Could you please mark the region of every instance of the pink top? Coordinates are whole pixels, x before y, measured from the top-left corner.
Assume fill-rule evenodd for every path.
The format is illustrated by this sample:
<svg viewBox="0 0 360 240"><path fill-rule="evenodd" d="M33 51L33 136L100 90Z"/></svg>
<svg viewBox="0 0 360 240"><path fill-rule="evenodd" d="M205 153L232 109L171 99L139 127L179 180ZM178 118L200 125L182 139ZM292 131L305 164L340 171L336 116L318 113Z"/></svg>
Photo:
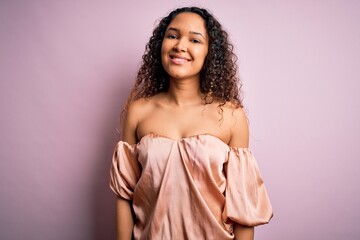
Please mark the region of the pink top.
<svg viewBox="0 0 360 240"><path fill-rule="evenodd" d="M201 134L176 140L153 134L147 134L138 143L133 145L120 141L115 148L111 170L110 187L118 196L132 201L136 217L134 229L134 239L143 239L234 239L232 228L234 222L248 226L255 226L261 224L268 223L272 216L272 208L256 162L249 148L238 148L230 147L218 138L208 134Z"/></svg>

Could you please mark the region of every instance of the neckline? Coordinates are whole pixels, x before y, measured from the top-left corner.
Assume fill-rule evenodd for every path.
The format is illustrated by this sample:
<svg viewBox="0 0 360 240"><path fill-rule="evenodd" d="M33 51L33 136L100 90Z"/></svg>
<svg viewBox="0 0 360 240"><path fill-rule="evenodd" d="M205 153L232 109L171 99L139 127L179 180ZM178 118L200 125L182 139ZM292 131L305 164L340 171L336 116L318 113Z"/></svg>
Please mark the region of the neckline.
<svg viewBox="0 0 360 240"><path fill-rule="evenodd" d="M215 139L220 142L224 145L228 147L229 147L227 143L226 143L218 137L212 134L208 133L201 133L184 137L178 139L174 139L170 137L163 135L155 133L148 133L141 137L138 143L137 144L141 143L144 139L149 138L160 139L164 139L169 141L178 143L181 142L188 141L194 139L198 139L202 137L209 137Z"/></svg>
<svg viewBox="0 0 360 240"><path fill-rule="evenodd" d="M147 138L157 139L161 139L173 142L174 143L178 143L186 141L193 139L198 139L202 137L208 137L212 138L216 140L226 147L230 149L237 150L251 151L249 147L232 147L227 144L218 137L212 134L206 133L201 133L185 137L178 139L174 139L160 134L152 133L148 133L141 137L141 138L138 142L134 144L130 144L124 141L120 140L119 143L121 142L126 144L129 146L136 147L134 146L140 145L142 141L143 141Z"/></svg>

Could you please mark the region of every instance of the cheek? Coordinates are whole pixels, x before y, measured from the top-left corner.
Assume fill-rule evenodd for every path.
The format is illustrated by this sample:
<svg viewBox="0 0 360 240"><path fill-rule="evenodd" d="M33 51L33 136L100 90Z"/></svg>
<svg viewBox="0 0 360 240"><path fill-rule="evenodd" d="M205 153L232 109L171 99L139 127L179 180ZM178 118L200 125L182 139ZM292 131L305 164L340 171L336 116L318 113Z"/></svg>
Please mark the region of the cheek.
<svg viewBox="0 0 360 240"><path fill-rule="evenodd" d="M204 54L203 58L204 56L204 61L206 59L208 52L209 51L205 51Z"/></svg>
<svg viewBox="0 0 360 240"><path fill-rule="evenodd" d="M166 61L167 52L167 48L166 43L163 42L161 46L161 60L163 65L164 63L165 59Z"/></svg>
<svg viewBox="0 0 360 240"><path fill-rule="evenodd" d="M168 39L163 39L161 46L161 54L166 54L164 53L168 52L171 47L169 41L166 40Z"/></svg>
<svg viewBox="0 0 360 240"><path fill-rule="evenodd" d="M208 52L207 49L203 48L205 49L197 49L196 53L195 53L198 58L204 61L206 57Z"/></svg>

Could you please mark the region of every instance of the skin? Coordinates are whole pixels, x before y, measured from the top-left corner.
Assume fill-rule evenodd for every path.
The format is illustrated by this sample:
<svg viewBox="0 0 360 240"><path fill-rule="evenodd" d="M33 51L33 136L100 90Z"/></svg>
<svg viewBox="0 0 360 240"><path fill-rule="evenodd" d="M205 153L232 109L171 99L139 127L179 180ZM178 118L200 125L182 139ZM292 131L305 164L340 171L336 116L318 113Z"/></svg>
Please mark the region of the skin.
<svg viewBox="0 0 360 240"><path fill-rule="evenodd" d="M199 15L192 13L181 13L175 17L168 27L162 44L161 55L163 65L170 78L169 88L167 92L161 93L147 99L140 99L130 104L124 120L123 133L123 140L131 144L136 144L145 134L155 133L175 140L204 133L214 135L230 146L247 148L249 143L249 131L247 118L242 108L236 108L230 103L226 103L223 107L223 118L218 111L218 101L205 105L199 90L200 82L199 73L203 66L208 50L208 37L204 21ZM117 240L131 240L134 223L130 201L118 197L117 202ZM248 240L254 240L254 228L235 224L234 229L235 239Z"/></svg>

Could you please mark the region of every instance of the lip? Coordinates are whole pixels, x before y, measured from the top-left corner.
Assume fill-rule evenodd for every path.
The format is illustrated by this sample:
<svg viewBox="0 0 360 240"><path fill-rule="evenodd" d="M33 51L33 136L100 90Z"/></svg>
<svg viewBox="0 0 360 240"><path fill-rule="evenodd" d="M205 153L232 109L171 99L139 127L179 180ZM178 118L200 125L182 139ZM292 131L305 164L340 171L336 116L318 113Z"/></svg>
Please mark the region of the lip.
<svg viewBox="0 0 360 240"><path fill-rule="evenodd" d="M175 64L184 64L192 60L190 60L190 59L184 56L177 54L169 54L170 61L174 63Z"/></svg>

